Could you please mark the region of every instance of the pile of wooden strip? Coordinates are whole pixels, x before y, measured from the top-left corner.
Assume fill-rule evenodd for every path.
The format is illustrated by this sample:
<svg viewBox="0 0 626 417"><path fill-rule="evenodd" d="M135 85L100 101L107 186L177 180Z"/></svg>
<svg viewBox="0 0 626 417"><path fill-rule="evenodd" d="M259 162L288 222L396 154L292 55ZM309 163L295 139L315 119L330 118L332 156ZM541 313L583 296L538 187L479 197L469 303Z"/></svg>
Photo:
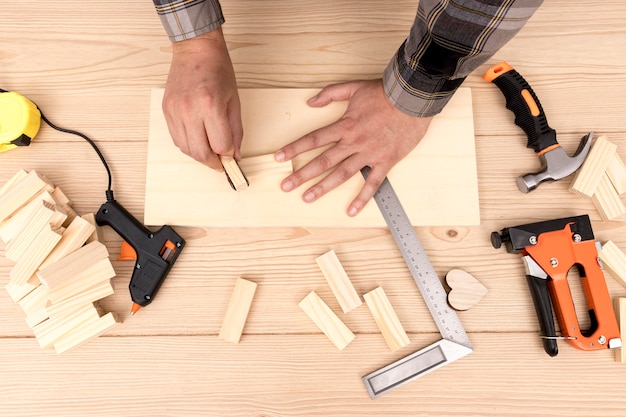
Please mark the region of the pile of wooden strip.
<svg viewBox="0 0 626 417"><path fill-rule="evenodd" d="M114 313L101 314L96 305L97 301L114 293L110 280L115 276L106 246L98 240L97 228L93 214L79 216L72 208L70 202L60 189L35 171L19 170L0 190L0 238L5 244L5 257L14 263L6 289L12 299L21 306L26 315L26 320L42 348L54 348L58 354L67 351L103 333L119 321Z"/></svg>
<svg viewBox="0 0 626 417"><path fill-rule="evenodd" d="M603 220L612 220L626 214L626 208L621 199L621 195L626 194L626 166L617 153L617 145L607 140L606 136L600 136L595 141L584 163L575 176L570 189L581 196L591 199Z"/></svg>

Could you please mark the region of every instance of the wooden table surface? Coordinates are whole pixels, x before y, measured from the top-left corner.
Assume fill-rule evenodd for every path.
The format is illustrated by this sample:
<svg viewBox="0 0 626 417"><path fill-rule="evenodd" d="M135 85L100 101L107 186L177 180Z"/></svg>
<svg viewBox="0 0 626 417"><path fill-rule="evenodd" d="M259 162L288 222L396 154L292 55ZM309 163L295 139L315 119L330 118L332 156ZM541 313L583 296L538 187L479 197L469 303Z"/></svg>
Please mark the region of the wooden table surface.
<svg viewBox="0 0 626 417"><path fill-rule="evenodd" d="M623 116L626 92L626 2L547 0L523 31L463 84L473 89L481 226L415 228L440 276L453 268L464 268L488 287L489 293L478 305L459 315L476 349L471 355L372 402L360 377L441 338L386 228L341 230L294 228L249 229L179 228L189 243L153 304L131 319L127 287L133 263L115 261L114 295L102 301L105 309L120 313L123 324L74 351L60 355L40 349L20 310L5 293L0 294L0 416L414 416L623 416L626 412L626 368L614 360L613 351L582 352L560 341L560 355L550 359L543 350L520 258L491 248L489 234L502 227L589 213L598 241L612 240L626 251L626 218L604 223L591 203L567 191L572 179L544 185L528 196L518 192L514 177L538 169L538 163L496 87L481 80L482 71L503 59L514 65L535 88L564 149L573 153L581 136L592 129L617 144L620 155L626 158L626 129ZM0 88L20 92L35 101L55 123L85 132L97 141L112 166L116 198L141 220L143 213L150 88L164 87L172 49L149 0L96 2L25 0L3 4L0 20ZM322 87L330 82L379 76L412 23L418 1L319 1L286 1L224 0L225 30L240 87ZM391 354L365 305L341 317L357 336L344 351L338 351L296 305L313 288L338 312L338 308L313 258L330 249L335 249L360 294L383 285L413 343ZM85 142L45 127L31 147L0 154L0 184L21 168L39 170L67 193L80 213L94 212L105 199L106 175L93 150ZM259 284L242 340L236 346L217 337L236 277L243 276ZM105 242L114 258L122 241L111 229L105 229ZM11 265L0 246L0 287L7 282ZM611 297L626 296L626 289L606 274Z"/></svg>

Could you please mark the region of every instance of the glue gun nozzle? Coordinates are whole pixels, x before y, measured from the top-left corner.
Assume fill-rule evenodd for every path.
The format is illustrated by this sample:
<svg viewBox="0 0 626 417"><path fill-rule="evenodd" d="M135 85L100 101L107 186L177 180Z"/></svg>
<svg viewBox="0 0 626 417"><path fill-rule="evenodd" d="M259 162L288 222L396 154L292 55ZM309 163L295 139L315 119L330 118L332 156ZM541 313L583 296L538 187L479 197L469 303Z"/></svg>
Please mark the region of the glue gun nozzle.
<svg viewBox="0 0 626 417"><path fill-rule="evenodd" d="M135 303L133 303L130 314L131 316L138 312L141 307L139 304Z"/></svg>

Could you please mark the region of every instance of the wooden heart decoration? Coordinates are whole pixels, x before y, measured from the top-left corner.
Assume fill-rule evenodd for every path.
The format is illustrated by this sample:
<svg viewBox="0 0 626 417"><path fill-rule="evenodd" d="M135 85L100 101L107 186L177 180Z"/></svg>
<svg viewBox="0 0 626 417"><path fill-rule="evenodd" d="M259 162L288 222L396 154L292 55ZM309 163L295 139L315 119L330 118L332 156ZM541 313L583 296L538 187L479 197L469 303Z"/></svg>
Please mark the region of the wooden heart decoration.
<svg viewBox="0 0 626 417"><path fill-rule="evenodd" d="M487 293L488 289L473 276L465 271L460 269L453 269L448 272L445 278L450 290L448 297L448 302L450 306L457 310L466 310L472 307L480 301Z"/></svg>

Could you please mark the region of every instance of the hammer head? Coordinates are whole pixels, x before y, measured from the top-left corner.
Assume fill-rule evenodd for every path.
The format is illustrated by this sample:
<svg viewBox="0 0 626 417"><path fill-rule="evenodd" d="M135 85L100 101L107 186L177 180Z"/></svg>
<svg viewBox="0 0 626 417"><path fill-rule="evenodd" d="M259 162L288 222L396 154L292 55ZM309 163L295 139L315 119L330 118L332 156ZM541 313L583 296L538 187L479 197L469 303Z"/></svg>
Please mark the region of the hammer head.
<svg viewBox="0 0 626 417"><path fill-rule="evenodd" d="M517 182L518 187L522 192L527 193L533 190L540 184L545 181L557 181L570 175L580 168L588 155L593 137L593 132L590 132L581 139L578 148L573 156L569 156L560 145L540 155L541 169L539 172L518 177Z"/></svg>

